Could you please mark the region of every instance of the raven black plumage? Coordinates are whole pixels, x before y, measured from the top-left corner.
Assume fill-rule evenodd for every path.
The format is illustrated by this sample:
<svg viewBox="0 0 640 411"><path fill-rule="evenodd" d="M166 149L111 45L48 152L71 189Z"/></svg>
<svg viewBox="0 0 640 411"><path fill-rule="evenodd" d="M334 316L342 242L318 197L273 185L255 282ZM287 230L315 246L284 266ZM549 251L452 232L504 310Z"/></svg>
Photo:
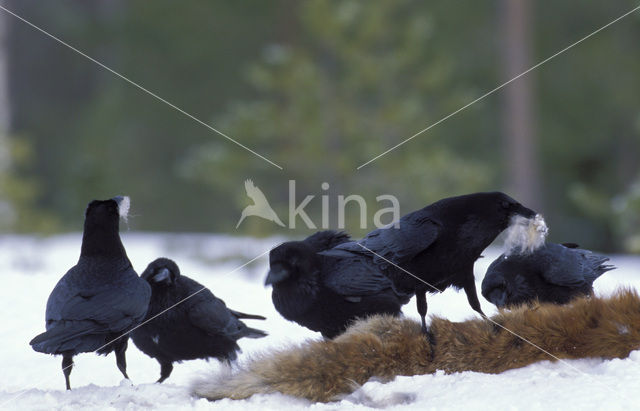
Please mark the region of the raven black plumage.
<svg viewBox="0 0 640 411"><path fill-rule="evenodd" d="M141 277L151 285L152 293L149 308L144 324L133 331L131 337L135 345L143 352L158 361L161 367L161 375L158 382L162 382L169 377L173 369L173 363L185 360L215 358L228 361L235 360L240 349L236 342L241 337L260 338L267 336L267 332L247 327L240 319L256 319L265 320L263 316L246 314L229 309L221 299L215 297L210 290L193 280L180 274L179 268L175 262L166 258L159 258L148 265Z"/></svg>
<svg viewBox="0 0 640 411"><path fill-rule="evenodd" d="M104 355L115 351L117 367L127 379L125 354L128 340L127 332L144 318L151 293L150 286L135 273L119 237L119 218L123 207L128 209L128 197L117 197L110 200L90 202L86 210L81 252L78 263L61 278L49 296L46 309L46 331L32 339L30 343L35 351L63 356L62 365L67 389L70 389L70 375L73 363L72 357L79 353L95 351Z"/></svg>
<svg viewBox="0 0 640 411"><path fill-rule="evenodd" d="M531 253L517 253L503 254L494 261L489 267L482 283L482 295L496 306L501 307L529 302L537 299L542 302L550 302L563 304L580 295L590 295L593 291L592 284L602 274L616 267L604 264L610 259L587 250L577 248L572 244L562 244L547 243Z"/></svg>
<svg viewBox="0 0 640 411"><path fill-rule="evenodd" d="M321 254L342 258L347 254L364 256L391 280L399 291L416 293L418 311L422 318L423 332L427 332L425 318L427 310L426 292L440 292L451 286L464 289L469 303L474 310L483 315L475 287L473 267L482 252L509 224L514 216L533 218L537 214L501 192L477 193L443 199L404 216L399 221L399 226L391 226L374 230L359 241L341 244Z"/></svg>
<svg viewBox="0 0 640 411"><path fill-rule="evenodd" d="M410 295L397 292L389 279L382 274L367 258L353 254L338 258L327 258L316 253L350 241L348 234L332 231L321 231L302 241L290 241L282 244L270 251L270 270L265 283L273 285L272 300L279 313L285 318L315 331L320 331L325 338L332 338L342 333L354 319L377 314L388 314L397 315L401 313L401 306L409 301Z"/></svg>

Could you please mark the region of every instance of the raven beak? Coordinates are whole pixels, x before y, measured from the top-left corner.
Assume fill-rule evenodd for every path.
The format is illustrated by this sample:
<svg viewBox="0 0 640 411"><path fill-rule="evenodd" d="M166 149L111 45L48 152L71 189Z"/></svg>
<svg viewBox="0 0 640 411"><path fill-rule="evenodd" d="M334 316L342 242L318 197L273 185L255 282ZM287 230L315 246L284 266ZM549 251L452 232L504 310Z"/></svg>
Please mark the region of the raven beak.
<svg viewBox="0 0 640 411"><path fill-rule="evenodd" d="M489 298L490 296L490 301L499 308L503 308L506 304L506 296L504 291L500 289L496 289L490 293Z"/></svg>
<svg viewBox="0 0 640 411"><path fill-rule="evenodd" d="M515 213L524 217L528 219L534 218L539 214L534 211L528 208L521 205L518 205L520 206L516 209Z"/></svg>
<svg viewBox="0 0 640 411"><path fill-rule="evenodd" d="M170 277L170 273L168 269L167 268L163 268L160 272L152 277L153 281L156 282L169 282L167 281Z"/></svg>
<svg viewBox="0 0 640 411"><path fill-rule="evenodd" d="M284 280L289 277L289 272L287 269L280 267L276 268L272 268L269 272L265 280L265 286L270 285L276 284Z"/></svg>

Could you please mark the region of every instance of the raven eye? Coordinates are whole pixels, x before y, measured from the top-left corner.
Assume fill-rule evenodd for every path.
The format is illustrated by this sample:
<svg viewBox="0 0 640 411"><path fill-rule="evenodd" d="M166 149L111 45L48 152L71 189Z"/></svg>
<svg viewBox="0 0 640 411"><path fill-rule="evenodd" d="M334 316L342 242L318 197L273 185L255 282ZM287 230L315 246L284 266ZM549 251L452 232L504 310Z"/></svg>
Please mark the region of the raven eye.
<svg viewBox="0 0 640 411"><path fill-rule="evenodd" d="M501 204L502 208L508 209L510 207L510 203L507 201L502 201Z"/></svg>

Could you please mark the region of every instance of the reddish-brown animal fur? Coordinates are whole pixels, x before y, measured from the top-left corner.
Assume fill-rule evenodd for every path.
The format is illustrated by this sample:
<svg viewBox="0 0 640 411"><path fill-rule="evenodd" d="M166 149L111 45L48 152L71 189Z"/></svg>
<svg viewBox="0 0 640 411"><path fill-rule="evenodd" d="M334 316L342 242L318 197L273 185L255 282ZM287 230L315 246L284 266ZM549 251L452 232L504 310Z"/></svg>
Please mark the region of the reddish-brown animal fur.
<svg viewBox="0 0 640 411"><path fill-rule="evenodd" d="M262 355L240 370L223 372L211 379L200 381L194 388L194 394L213 400L223 398L243 399L258 393L278 392L315 401L332 401L350 393L373 377L389 381L399 375L429 374L441 369L448 373L466 371L498 373L544 360L555 360L551 356L489 321L479 319L456 323L440 318L433 318L430 328L436 345L431 346L421 332L420 324L412 320L382 316L376 316L358 322L335 340L306 342L299 346ZM613 358L624 358L633 350L640 348L640 298L635 291L624 290L609 298L580 298L565 306L542 304L533 309L522 307L495 315L492 320L560 359L573 359L590 357Z"/></svg>

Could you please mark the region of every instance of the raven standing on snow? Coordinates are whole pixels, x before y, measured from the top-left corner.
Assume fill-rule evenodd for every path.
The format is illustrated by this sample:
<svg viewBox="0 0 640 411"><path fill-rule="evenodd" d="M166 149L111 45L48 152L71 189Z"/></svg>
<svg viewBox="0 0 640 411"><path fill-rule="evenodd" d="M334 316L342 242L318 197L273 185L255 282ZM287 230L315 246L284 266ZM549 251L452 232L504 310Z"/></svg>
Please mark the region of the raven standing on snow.
<svg viewBox="0 0 640 411"><path fill-rule="evenodd" d="M145 324L135 329L131 334L133 342L140 350L160 363L161 369L159 384L169 377L173 369L173 362L179 362L183 360L216 358L228 361L235 360L240 349L236 342L241 337L262 338L268 334L263 331L247 327L240 319L265 319L265 317L241 313L227 308L224 302L199 283L181 274L176 262L166 258L159 258L148 265L141 277L151 285L152 293Z"/></svg>
<svg viewBox="0 0 640 411"><path fill-rule="evenodd" d="M342 258L346 255L366 256L371 263L392 280L396 288L402 291L415 293L423 331L427 332L425 318L427 310L426 292L440 292L451 286L464 289L471 307L483 316L475 286L473 266L483 250L511 223L513 217L518 216L528 219L535 218L537 213L525 207L504 193L491 192L465 195L443 199L404 216L399 221L399 227L391 226L374 230L357 242L345 243L321 254Z"/></svg>
<svg viewBox="0 0 640 411"><path fill-rule="evenodd" d="M531 253L514 252L501 255L490 265L482 283L482 295L489 301L499 308L510 305L520 304L537 299L542 302L550 302L560 304L565 304L575 297L581 295L590 295L593 291L592 284L602 274L616 267L604 264L609 258L578 248L573 244L559 244L547 243Z"/></svg>
<svg viewBox="0 0 640 411"><path fill-rule="evenodd" d="M75 354L85 352L95 352L106 355L114 350L118 368L127 379L125 354L128 340L127 332L145 317L151 293L150 286L135 273L119 237L119 216L126 218L129 206L129 197L116 197L109 200L91 202L86 209L81 251L78 263L61 278L49 296L46 309L46 331L32 339L30 344L36 351L56 355L63 354L62 367L66 382L66 389L70 389L70 375Z"/></svg>
<svg viewBox="0 0 640 411"><path fill-rule="evenodd" d="M402 306L410 300L411 295L400 293L395 290L391 281L381 273L378 268L365 257L353 254L337 258L328 258L316 253L350 241L348 234L332 231L321 231L301 241L286 242L270 251L270 270L264 284L273 285L272 298L275 307L282 316L314 331L320 331L325 338L333 338L345 331L348 325L356 319L376 314L385 314L400 315Z"/></svg>

